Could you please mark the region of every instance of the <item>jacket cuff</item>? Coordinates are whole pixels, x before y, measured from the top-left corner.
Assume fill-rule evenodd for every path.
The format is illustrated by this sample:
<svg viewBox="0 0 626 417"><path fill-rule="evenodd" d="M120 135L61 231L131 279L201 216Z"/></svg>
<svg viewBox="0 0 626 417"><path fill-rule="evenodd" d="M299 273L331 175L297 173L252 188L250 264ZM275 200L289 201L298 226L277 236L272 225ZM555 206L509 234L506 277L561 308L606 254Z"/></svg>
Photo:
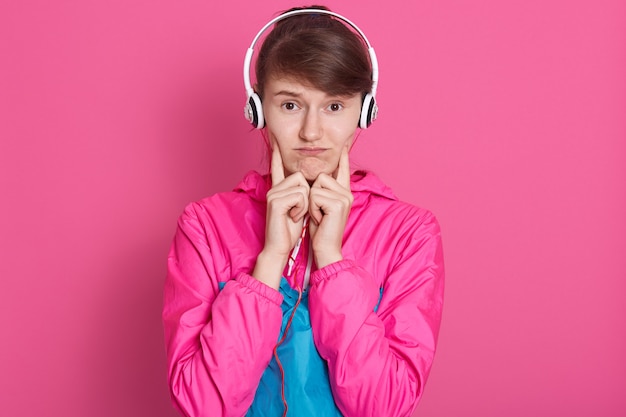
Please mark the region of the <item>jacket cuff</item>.
<svg viewBox="0 0 626 417"><path fill-rule="evenodd" d="M340 272L357 266L356 262L352 260L347 259L343 259L343 260L336 262L330 264L314 272L311 276L311 281L312 285L316 285L320 282L336 275Z"/></svg>
<svg viewBox="0 0 626 417"><path fill-rule="evenodd" d="M266 285L250 275L246 273L240 273L235 279L238 283L250 290L265 298L276 305L281 306L283 299L282 294L278 291Z"/></svg>

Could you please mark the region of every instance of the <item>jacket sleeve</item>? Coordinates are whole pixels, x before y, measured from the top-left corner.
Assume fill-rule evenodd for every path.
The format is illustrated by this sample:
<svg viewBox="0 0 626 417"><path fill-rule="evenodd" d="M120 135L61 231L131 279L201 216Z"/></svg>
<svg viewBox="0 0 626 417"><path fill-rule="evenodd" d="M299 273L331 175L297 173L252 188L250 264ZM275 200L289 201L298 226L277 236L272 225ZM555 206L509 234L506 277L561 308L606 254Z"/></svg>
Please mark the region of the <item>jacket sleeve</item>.
<svg viewBox="0 0 626 417"><path fill-rule="evenodd" d="M221 276L226 272L217 270L212 256L223 256L221 242L211 232L210 224L201 224L198 220L194 206L190 205L181 216L168 259L168 272L164 289L163 317L168 367L168 379L174 404L185 416L243 416L250 406L262 374L269 363L280 330L282 315L280 307L282 300L280 293L263 284L248 274L242 273L233 278ZM218 281L228 281L220 292Z"/></svg>
<svg viewBox="0 0 626 417"><path fill-rule="evenodd" d="M381 293L371 274L351 260L344 260L327 266L313 273L309 304L314 340L320 354L328 362L330 382L336 404L345 416L409 416L416 407L432 364L442 311L444 269L439 224L429 212L427 217L408 238L408 242L398 253L382 288L382 296L377 312L373 311Z"/></svg>

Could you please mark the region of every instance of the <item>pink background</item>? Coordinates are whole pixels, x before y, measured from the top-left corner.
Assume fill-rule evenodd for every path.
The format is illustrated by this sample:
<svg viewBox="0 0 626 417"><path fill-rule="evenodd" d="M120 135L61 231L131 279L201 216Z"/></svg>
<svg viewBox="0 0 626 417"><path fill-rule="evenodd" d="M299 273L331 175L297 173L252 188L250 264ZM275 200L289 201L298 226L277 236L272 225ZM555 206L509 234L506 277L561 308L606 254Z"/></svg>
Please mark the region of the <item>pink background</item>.
<svg viewBox="0 0 626 417"><path fill-rule="evenodd" d="M442 223L447 265L447 293L438 356L417 414L421 416L626 416L626 29L626 3L620 0L430 1L389 2L356 0L326 2L358 23L375 46L381 63L380 120L360 137L352 160L375 171L405 200L433 209ZM168 401L160 313L165 260L177 217L187 202L233 187L248 169L260 166L263 155L260 137L243 120L242 59L252 36L274 13L297 3L281 0L264 7L253 1L4 1L0 6L0 180L2 200L0 218L0 416L176 416Z"/></svg>

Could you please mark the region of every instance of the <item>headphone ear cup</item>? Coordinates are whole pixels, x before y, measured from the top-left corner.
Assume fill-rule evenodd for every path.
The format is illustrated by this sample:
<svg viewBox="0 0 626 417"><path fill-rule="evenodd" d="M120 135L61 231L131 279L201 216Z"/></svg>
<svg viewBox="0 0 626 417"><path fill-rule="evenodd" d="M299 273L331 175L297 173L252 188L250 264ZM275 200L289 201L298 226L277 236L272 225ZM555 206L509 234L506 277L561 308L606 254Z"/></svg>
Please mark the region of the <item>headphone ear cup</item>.
<svg viewBox="0 0 626 417"><path fill-rule="evenodd" d="M361 114L359 122L359 126L361 129L365 129L370 126L373 121L377 118L378 111L378 107L375 100L374 96L369 93L364 97L361 110Z"/></svg>
<svg viewBox="0 0 626 417"><path fill-rule="evenodd" d="M249 98L248 102L244 109L244 115L247 120L257 129L262 129L265 124L262 106L260 97L254 92Z"/></svg>

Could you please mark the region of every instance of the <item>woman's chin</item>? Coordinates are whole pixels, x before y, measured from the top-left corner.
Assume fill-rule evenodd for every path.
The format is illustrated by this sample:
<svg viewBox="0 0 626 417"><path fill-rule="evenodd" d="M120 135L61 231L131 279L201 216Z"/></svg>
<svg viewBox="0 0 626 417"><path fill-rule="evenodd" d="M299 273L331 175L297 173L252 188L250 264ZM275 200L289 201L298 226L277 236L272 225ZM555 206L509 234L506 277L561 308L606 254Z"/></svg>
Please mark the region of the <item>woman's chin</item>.
<svg viewBox="0 0 626 417"><path fill-rule="evenodd" d="M329 174L333 171L329 170L327 165L325 162L315 158L307 158L300 163L298 169L304 176L309 183L314 182L321 173L325 173Z"/></svg>

